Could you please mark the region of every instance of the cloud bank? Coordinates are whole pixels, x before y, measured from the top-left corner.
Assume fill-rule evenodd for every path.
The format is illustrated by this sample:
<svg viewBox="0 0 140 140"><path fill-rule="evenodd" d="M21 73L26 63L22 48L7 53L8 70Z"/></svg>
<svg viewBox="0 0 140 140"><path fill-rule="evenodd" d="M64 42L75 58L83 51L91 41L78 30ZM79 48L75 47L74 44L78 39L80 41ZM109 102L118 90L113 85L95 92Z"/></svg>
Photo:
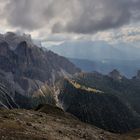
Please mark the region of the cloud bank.
<svg viewBox="0 0 140 140"><path fill-rule="evenodd" d="M0 5L1 12L0 17L1 21L8 26L15 28L23 29L29 31L40 30L44 30L51 33L69 33L84 34L88 34L95 33L99 31L103 31L108 29L117 28L127 24L135 22L139 22L140 18L140 0L1 0Z"/></svg>

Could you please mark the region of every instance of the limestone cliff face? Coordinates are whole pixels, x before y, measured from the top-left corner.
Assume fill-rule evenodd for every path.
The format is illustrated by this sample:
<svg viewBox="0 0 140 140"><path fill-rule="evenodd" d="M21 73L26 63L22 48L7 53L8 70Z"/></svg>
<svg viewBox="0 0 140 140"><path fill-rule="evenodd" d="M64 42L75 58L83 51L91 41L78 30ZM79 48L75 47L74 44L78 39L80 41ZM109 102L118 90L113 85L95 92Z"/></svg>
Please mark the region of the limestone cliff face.
<svg viewBox="0 0 140 140"><path fill-rule="evenodd" d="M82 88L77 88L71 84L68 80L64 80L60 92L59 96L59 100L61 103L64 110L71 113L83 121L112 132L120 132L118 133L126 132L130 130L139 127L136 125L140 122L135 120L137 120L137 119L129 108L120 100L116 96L104 93L105 92L96 92L97 90L94 92L87 89Z"/></svg>
<svg viewBox="0 0 140 140"><path fill-rule="evenodd" d="M16 75L15 76L19 77L24 76L29 78L38 80L43 81L52 82L53 77L57 77L57 75L63 75L62 71L69 74L73 74L80 71L81 70L77 68L70 62L65 58L57 55L50 51L44 51L36 46L32 46L25 41L21 42L21 44L20 42L15 50L11 50L6 42L1 43L0 46L1 53L0 56L0 68L5 71L7 72L11 72Z"/></svg>
<svg viewBox="0 0 140 140"><path fill-rule="evenodd" d="M13 90L12 86L13 85L8 82L8 78L6 81L6 77L4 72L0 71L0 109L1 107L4 108L11 108L9 109L15 108L19 108L18 104L16 103L13 97L15 96L14 89Z"/></svg>
<svg viewBox="0 0 140 140"><path fill-rule="evenodd" d="M16 103L20 104L20 106L25 107L28 103L24 101L19 101L18 98L21 100L21 98L25 97L29 99L29 100L33 98L34 97L34 93L36 93L36 97L39 95L39 98L35 98L41 101L38 102L39 104L42 100L42 103L45 103L47 97L49 96L51 100L50 102L50 100L46 103L54 102L53 95L50 95L50 92L48 92L48 85L53 85L56 79L57 79L62 76L66 75L70 75L76 73L80 71L81 70L77 68L70 62L65 58L58 55L50 51L45 51L41 48L36 46L32 41L32 40L29 35L28 37L27 35L19 36L14 33L9 32L9 33L0 36L0 69L4 74L2 78L6 80L12 88L13 92L13 94L12 98L16 100ZM40 98L40 94L41 96L42 94L42 98ZM2 80L0 76L0 78L1 82ZM37 102L36 100L35 100L36 104ZM43 86L43 91L42 89ZM45 86L45 91L44 89Z"/></svg>

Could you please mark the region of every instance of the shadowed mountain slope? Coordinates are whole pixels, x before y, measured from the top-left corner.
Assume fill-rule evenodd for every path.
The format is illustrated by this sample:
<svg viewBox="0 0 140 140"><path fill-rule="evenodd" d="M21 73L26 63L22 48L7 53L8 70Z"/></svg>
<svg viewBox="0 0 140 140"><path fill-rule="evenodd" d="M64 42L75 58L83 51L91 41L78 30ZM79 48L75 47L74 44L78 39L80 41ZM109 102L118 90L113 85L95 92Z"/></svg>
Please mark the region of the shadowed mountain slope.
<svg viewBox="0 0 140 140"><path fill-rule="evenodd" d="M83 85L85 84L80 84L75 81L65 79L61 84L60 93L58 97L61 104L64 110L74 115L83 121L112 132L116 132L121 133L126 132L139 127L140 125L140 119L138 115L134 113L135 112L124 103L121 99L114 95L103 91L103 90L96 88L90 88Z"/></svg>

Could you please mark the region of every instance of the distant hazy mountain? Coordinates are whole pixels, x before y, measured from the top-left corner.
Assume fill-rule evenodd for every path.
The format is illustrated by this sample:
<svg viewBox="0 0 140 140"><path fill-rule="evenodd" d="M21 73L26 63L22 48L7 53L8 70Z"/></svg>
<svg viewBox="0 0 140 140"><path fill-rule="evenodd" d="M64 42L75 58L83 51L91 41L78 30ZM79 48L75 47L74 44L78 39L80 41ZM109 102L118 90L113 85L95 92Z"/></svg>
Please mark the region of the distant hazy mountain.
<svg viewBox="0 0 140 140"><path fill-rule="evenodd" d="M72 58L86 59L94 61L96 60L100 61L107 60L131 60L140 59L140 55L139 54L140 48L135 48L137 47L130 46L127 44L122 43L114 45L111 45L106 42L102 41L75 41L71 42L65 42L59 45L57 45L47 48L59 54L60 55L67 57Z"/></svg>
<svg viewBox="0 0 140 140"><path fill-rule="evenodd" d="M122 74L129 78L133 77L133 76L138 72L136 71L140 69L140 60L110 60L96 61L96 60L94 61L83 59L69 58L69 60L82 70L86 72L90 72L97 71L104 74L107 74L114 69L115 69L119 70Z"/></svg>
<svg viewBox="0 0 140 140"><path fill-rule="evenodd" d="M114 69L118 69L120 72L129 77L131 77L136 74L136 71L140 69L140 62L139 64L140 58L140 54L139 56L140 49L129 45L129 44L122 43L114 45L111 45L106 42L100 41L96 42L90 41L77 41L73 42L65 42L59 45L54 46L47 48L59 54L68 58L72 58L70 60L79 67L83 70L88 72L95 71L102 72L100 73L106 74Z"/></svg>

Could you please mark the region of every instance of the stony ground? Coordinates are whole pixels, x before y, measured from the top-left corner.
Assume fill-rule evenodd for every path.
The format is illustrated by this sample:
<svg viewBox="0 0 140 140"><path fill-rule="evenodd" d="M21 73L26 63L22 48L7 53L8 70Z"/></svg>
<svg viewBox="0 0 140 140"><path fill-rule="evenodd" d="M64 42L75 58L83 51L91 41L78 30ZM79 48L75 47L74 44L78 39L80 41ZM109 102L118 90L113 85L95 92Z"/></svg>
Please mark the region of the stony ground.
<svg viewBox="0 0 140 140"><path fill-rule="evenodd" d="M61 112L59 113L54 113L51 109L49 113L42 113L37 111L17 110L0 110L0 140L136 140L134 139L129 137L125 137L118 135L109 133L97 128L81 122L72 116Z"/></svg>
<svg viewBox="0 0 140 140"><path fill-rule="evenodd" d="M133 131L126 134L125 135L132 137L137 140L140 140L140 129L137 129Z"/></svg>

